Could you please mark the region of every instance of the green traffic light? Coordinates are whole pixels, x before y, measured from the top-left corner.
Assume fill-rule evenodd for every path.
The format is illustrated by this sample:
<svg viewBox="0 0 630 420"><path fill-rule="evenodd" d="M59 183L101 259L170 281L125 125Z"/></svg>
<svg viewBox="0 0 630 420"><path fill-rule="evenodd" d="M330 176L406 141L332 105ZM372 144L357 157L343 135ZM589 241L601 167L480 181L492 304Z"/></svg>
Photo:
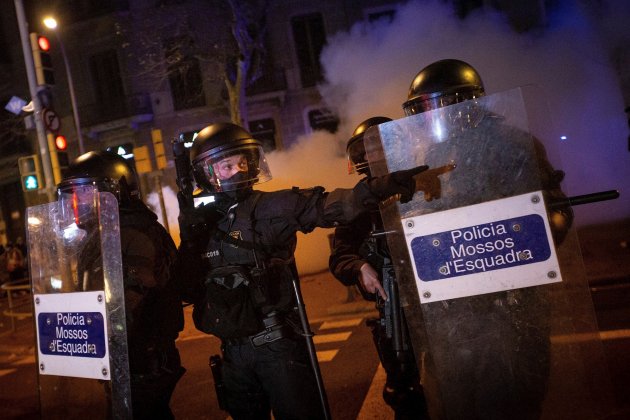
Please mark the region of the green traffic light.
<svg viewBox="0 0 630 420"><path fill-rule="evenodd" d="M34 175L28 175L23 178L24 186L26 190L37 190L39 187L38 180L36 176Z"/></svg>

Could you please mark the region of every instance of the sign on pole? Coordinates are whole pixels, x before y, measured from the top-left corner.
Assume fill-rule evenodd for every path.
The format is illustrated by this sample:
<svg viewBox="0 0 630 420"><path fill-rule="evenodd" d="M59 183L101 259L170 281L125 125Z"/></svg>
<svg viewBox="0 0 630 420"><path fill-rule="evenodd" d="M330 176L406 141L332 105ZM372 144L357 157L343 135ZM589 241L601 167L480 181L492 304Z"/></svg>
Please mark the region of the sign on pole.
<svg viewBox="0 0 630 420"><path fill-rule="evenodd" d="M5 109L10 112L16 115L18 115L23 111L23 107L27 105L27 102L21 98L14 96L12 96L9 102L6 104Z"/></svg>
<svg viewBox="0 0 630 420"><path fill-rule="evenodd" d="M54 134L58 134L61 124L61 122L57 114L51 109L43 109L43 117L44 123L48 131L52 132Z"/></svg>

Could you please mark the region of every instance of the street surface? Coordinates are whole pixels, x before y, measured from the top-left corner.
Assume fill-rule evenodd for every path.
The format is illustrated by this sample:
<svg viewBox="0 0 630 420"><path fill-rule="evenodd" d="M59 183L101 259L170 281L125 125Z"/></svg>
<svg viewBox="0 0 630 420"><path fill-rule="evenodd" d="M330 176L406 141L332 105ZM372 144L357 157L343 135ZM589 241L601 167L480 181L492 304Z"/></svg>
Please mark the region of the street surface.
<svg viewBox="0 0 630 420"><path fill-rule="evenodd" d="M383 403L380 393L384 382L384 373L380 367L369 329L365 325L366 319L375 315L372 303L349 299L348 290L326 272L302 277L302 290L315 341L333 419L343 420L358 419L393 419L392 411ZM630 301L630 275L627 243L624 238L630 237L627 229L613 234L609 232L601 245L582 247L605 356L608 363L608 372L614 389L617 414L607 420L630 419ZM0 419L39 419L37 387L37 375L34 352L35 348L32 318L15 319L15 332L8 317L0 316L0 400ZM185 330L180 336L178 344L187 372L177 386L171 405L177 419L226 419L228 414L218 409L208 360L210 355L219 354L219 340L196 331L190 318L191 308L186 308L187 321ZM16 296L15 303L27 312L30 304L30 293ZM7 309L7 297L0 298L0 314ZM614 261L604 261L615 255Z"/></svg>

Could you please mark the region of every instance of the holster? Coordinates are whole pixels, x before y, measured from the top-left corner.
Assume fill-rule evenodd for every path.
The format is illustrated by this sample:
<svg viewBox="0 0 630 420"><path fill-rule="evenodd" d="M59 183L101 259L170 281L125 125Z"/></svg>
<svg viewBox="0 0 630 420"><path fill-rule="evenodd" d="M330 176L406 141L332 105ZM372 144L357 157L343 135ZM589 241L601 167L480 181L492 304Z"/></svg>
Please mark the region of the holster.
<svg viewBox="0 0 630 420"><path fill-rule="evenodd" d="M247 337L233 338L226 338L222 340L223 343L229 345L239 345L251 343L253 347L260 347L270 343L274 342L283 338L294 337L296 333L293 327L288 323L284 317L279 314L273 312L263 319L263 323L265 327L263 331Z"/></svg>
<svg viewBox="0 0 630 420"><path fill-rule="evenodd" d="M222 368L222 358L218 355L212 355L209 359L209 364L213 377L214 385L218 403L220 409L222 410L227 411L227 395L223 379Z"/></svg>

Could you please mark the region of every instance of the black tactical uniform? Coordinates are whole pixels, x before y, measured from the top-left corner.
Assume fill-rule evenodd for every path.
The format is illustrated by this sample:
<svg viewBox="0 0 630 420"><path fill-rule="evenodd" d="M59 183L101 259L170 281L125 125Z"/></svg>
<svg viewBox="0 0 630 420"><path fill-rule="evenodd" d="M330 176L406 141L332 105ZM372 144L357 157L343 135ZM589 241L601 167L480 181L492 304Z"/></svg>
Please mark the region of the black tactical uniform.
<svg viewBox="0 0 630 420"><path fill-rule="evenodd" d="M104 152L89 152L71 163L67 175L58 187L61 192L69 192L83 185L96 185L100 191L111 192L118 198L123 272L125 307L133 416L137 419L167 419L174 418L168 404L177 382L184 372L175 343L178 334L183 328L183 315L180 292L171 274L176 260L177 250L171 237L157 220L157 216L140 200L134 171L121 156ZM93 260L101 255L97 244L86 249L96 255L85 255L81 260L80 271L89 273L86 280L92 282L90 289L103 282L100 265ZM99 242L98 237L94 237L95 242Z"/></svg>
<svg viewBox="0 0 630 420"><path fill-rule="evenodd" d="M191 154L195 179L206 191L215 194L216 202L194 210L183 208L179 218L183 236L180 254L181 277L192 280L187 298L195 304L193 314L196 328L221 338L224 359L222 373L226 393L224 404L234 419L255 419L268 418L272 409L275 419L320 418L324 416L302 329L295 313L296 299L292 281L298 277L294 259L297 232L307 233L318 227L332 227L339 223L348 223L368 206L374 206L378 200L397 193L410 197L413 193L412 175L426 168L420 167L394 178L377 179L373 184L362 183L353 190L335 190L329 193L320 187L266 192L254 191L250 185L270 178L260 143L243 129L232 124L214 124L201 131L194 144ZM222 178L220 163L235 157L238 162L232 162L227 170L236 166L235 174Z"/></svg>
<svg viewBox="0 0 630 420"><path fill-rule="evenodd" d="M381 317L368 320L379 357L387 376L383 394L384 401L394 409L396 419L418 419L427 418L426 403L420 381L420 376L408 335L404 314L400 309L400 302L396 302L392 309L398 313L394 317L400 316L400 321L396 320L401 327L398 338L394 339L391 329L387 324L392 322L392 314L385 306L384 302L379 297L377 306ZM329 268L335 277L347 286L358 285L364 297L369 300L377 300L377 295L364 290L359 280L361 275L361 267L368 262L379 275L379 281L383 284L383 271L388 269L393 281L395 276L384 232L381 216L378 211L371 211L358 216L350 225L340 226L335 229L332 253L329 259ZM392 120L384 117L373 117L362 122L355 130L347 146L349 165L352 173L356 170L359 174L370 175L363 143L363 135L368 128ZM398 295L388 296L390 306L392 298L398 300ZM394 344L395 339L400 339L400 344Z"/></svg>
<svg viewBox="0 0 630 420"><path fill-rule="evenodd" d="M174 281L170 281L171 271L176 259L176 248L171 237L157 220L157 216L138 200L131 207L120 209L121 247L123 262L129 357L131 378L132 404L135 418L171 418L169 402L177 382L184 372L175 342L184 324L180 293Z"/></svg>
<svg viewBox="0 0 630 420"><path fill-rule="evenodd" d="M419 419L426 418L426 404L420 380L420 376L409 338L403 312L400 311L403 341L401 352L396 353L392 338L388 336L384 323L385 317L383 303L379 303L380 318L368 320L380 361L386 373L387 377L383 395L384 401L394 409L396 419ZM340 226L335 229L333 249L329 261L330 270L336 278L346 285L355 285L358 281L361 266L367 262L378 270L384 261L378 262L379 255L367 256L370 251L366 249L365 239L373 232L383 232L379 213L372 212L360 217L350 226ZM388 251L384 238L377 239L379 250L389 259ZM363 295L369 300L375 300L375 296ZM392 295L387 297L392 300Z"/></svg>

